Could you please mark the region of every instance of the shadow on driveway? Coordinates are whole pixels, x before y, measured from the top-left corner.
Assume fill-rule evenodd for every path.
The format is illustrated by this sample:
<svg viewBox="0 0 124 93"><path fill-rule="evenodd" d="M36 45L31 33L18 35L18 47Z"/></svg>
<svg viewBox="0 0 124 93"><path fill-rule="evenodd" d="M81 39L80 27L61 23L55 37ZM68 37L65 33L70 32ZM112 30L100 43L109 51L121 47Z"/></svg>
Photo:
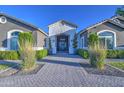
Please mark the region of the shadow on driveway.
<svg viewBox="0 0 124 93"><path fill-rule="evenodd" d="M43 59L38 61L41 62L56 64L67 65L69 66L80 67L80 64L75 62L71 62L63 61L51 60L47 59Z"/></svg>
<svg viewBox="0 0 124 93"><path fill-rule="evenodd" d="M54 57L58 57L71 58L82 58L78 55L68 54L60 54L54 55L54 54L49 56Z"/></svg>

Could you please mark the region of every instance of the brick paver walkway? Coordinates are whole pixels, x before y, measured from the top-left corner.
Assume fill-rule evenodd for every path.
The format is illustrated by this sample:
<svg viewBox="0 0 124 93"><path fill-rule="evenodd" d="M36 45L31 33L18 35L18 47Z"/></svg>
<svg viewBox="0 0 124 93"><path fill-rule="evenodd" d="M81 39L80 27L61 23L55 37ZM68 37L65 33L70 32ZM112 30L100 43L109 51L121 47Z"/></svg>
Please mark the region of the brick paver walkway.
<svg viewBox="0 0 124 93"><path fill-rule="evenodd" d="M122 77L107 76L97 75L93 75L89 74L80 66L79 62L83 62L87 60L85 60L76 55L69 55L66 54L62 55L57 55L49 56L40 61L39 62L39 63L44 62L45 64L38 73L33 75L13 76L8 77L4 78L0 78L0 86L3 87L5 86L6 88L7 86L14 87L49 87L83 87L83 86L85 87L90 86L94 87L99 86L107 86L105 87L112 86L124 86L124 78Z"/></svg>

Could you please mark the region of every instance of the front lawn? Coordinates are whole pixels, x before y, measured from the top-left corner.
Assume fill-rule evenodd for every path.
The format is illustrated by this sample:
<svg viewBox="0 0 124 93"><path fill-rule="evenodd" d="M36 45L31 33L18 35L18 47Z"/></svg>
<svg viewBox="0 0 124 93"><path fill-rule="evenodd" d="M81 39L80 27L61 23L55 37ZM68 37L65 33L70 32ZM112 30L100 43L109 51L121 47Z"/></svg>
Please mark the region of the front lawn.
<svg viewBox="0 0 124 93"><path fill-rule="evenodd" d="M124 62L110 62L109 64L120 69L124 70Z"/></svg>
<svg viewBox="0 0 124 93"><path fill-rule="evenodd" d="M12 66L12 64L0 64L0 70L4 70Z"/></svg>

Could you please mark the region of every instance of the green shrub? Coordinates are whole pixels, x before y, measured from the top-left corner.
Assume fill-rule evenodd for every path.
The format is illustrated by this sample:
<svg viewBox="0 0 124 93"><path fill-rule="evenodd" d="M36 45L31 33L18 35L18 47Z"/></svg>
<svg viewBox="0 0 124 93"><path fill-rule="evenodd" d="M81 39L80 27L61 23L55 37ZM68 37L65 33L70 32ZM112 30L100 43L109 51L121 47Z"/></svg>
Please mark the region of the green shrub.
<svg viewBox="0 0 124 93"><path fill-rule="evenodd" d="M21 55L17 52L19 51L0 51L0 60L19 60L20 56ZM40 50L36 51L36 58L38 59L42 59L42 58L47 56L48 54L48 50L46 49L42 49L44 50Z"/></svg>
<svg viewBox="0 0 124 93"><path fill-rule="evenodd" d="M107 50L107 58L124 58L124 50Z"/></svg>
<svg viewBox="0 0 124 93"><path fill-rule="evenodd" d="M106 56L108 58L124 58L124 50L107 50L106 53L107 53ZM89 58L89 55L88 50L80 49L78 49L77 52L77 54L84 58L87 58L85 59Z"/></svg>
<svg viewBox="0 0 124 93"><path fill-rule="evenodd" d="M117 58L124 58L124 50L118 50L118 53Z"/></svg>
<svg viewBox="0 0 124 93"><path fill-rule="evenodd" d="M44 50L37 50L36 53L36 58L38 59L42 59L42 58L47 56L48 54L48 50L46 49L42 49Z"/></svg>
<svg viewBox="0 0 124 93"><path fill-rule="evenodd" d="M107 58L116 58L120 55L118 55L119 51L117 50L107 50Z"/></svg>
<svg viewBox="0 0 124 93"><path fill-rule="evenodd" d="M49 50L45 49L43 51L43 57L46 57L48 55L48 51Z"/></svg>
<svg viewBox="0 0 124 93"><path fill-rule="evenodd" d="M77 52L77 54L86 59L90 58L89 57L89 54L87 50L82 49L78 49Z"/></svg>
<svg viewBox="0 0 124 93"><path fill-rule="evenodd" d="M18 60L19 59L19 55L17 51L0 51L0 60Z"/></svg>

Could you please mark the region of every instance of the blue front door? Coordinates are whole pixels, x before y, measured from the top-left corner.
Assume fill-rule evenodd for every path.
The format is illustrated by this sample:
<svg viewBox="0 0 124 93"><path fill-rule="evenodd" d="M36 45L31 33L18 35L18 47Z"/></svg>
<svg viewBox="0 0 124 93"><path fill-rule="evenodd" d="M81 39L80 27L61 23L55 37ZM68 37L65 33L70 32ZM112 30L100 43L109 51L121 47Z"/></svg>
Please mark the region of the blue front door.
<svg viewBox="0 0 124 93"><path fill-rule="evenodd" d="M57 36L57 51L68 51L68 36L60 35L62 36Z"/></svg>

